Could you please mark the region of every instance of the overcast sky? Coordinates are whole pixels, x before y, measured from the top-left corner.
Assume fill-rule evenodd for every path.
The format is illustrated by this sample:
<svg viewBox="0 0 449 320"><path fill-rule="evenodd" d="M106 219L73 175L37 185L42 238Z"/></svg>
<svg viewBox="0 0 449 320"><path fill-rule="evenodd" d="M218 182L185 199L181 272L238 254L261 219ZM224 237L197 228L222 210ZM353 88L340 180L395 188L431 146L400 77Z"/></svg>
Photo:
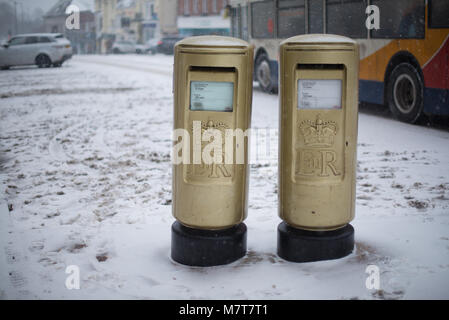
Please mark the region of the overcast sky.
<svg viewBox="0 0 449 320"><path fill-rule="evenodd" d="M36 8L40 8L45 12L46 12L55 4L59 1L59 0L0 0L0 2L8 2L12 4L16 1L18 4L17 9L20 14L21 6L19 3L22 3L24 11L28 13L28 14L32 14ZM74 3L80 6L80 8L87 7L91 7L93 10L94 4L94 0L74 0Z"/></svg>
<svg viewBox="0 0 449 320"><path fill-rule="evenodd" d="M18 4L18 11L21 10L19 3L22 3L24 11L30 13L28 14L32 14L36 8L40 8L45 12L49 10L58 0L15 0ZM12 4L13 4L14 0L0 0L2 2L8 2Z"/></svg>
<svg viewBox="0 0 449 320"><path fill-rule="evenodd" d="M28 10L31 14L34 10L34 9L40 7L45 12L49 10L58 0L21 0L22 4L23 2L24 10Z"/></svg>

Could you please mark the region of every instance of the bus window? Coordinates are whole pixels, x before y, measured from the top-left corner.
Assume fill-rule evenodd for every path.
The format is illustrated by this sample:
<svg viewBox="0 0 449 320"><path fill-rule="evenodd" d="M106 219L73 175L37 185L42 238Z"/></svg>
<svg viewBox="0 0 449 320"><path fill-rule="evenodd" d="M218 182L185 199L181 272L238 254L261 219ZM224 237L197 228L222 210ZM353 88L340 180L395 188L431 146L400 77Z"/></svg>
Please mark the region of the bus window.
<svg viewBox="0 0 449 320"><path fill-rule="evenodd" d="M255 2L251 4L252 32L252 38L274 38L274 22L275 12L274 1L264 1L262 2Z"/></svg>
<svg viewBox="0 0 449 320"><path fill-rule="evenodd" d="M305 9L304 0L279 0L278 19L278 38L286 38L297 35L305 33Z"/></svg>
<svg viewBox="0 0 449 320"><path fill-rule="evenodd" d="M425 11L424 0L398 0L394 1L386 0L374 0L370 2L380 8L380 29L376 30L375 29L371 30L371 36L374 38L401 38L405 39L410 38L415 38L420 39L424 38L425 32Z"/></svg>
<svg viewBox="0 0 449 320"><path fill-rule="evenodd" d="M327 33L337 34L353 38L367 38L367 30L365 24L366 16L365 11L368 4L366 0L326 0L326 19ZM381 17L383 13L381 9Z"/></svg>
<svg viewBox="0 0 449 320"><path fill-rule="evenodd" d="M321 1L309 1L308 4L308 33L323 33L323 2Z"/></svg>
<svg viewBox="0 0 449 320"><path fill-rule="evenodd" d="M232 25L231 32L232 36L235 37L241 38L241 7L239 6L235 8L232 8L231 11L231 27Z"/></svg>
<svg viewBox="0 0 449 320"><path fill-rule="evenodd" d="M241 8L241 33L242 33L241 37L242 39L247 41L248 39L248 6L245 6Z"/></svg>
<svg viewBox="0 0 449 320"><path fill-rule="evenodd" d="M429 28L449 28L449 0L429 0Z"/></svg>
<svg viewBox="0 0 449 320"><path fill-rule="evenodd" d="M237 7L231 8L231 34L233 37L237 37L247 41L249 36L248 33L248 6L241 7L239 4Z"/></svg>
<svg viewBox="0 0 449 320"><path fill-rule="evenodd" d="M232 37L237 37L236 30L237 23L236 14L236 8L231 8L230 12L231 22L231 28L230 33Z"/></svg>

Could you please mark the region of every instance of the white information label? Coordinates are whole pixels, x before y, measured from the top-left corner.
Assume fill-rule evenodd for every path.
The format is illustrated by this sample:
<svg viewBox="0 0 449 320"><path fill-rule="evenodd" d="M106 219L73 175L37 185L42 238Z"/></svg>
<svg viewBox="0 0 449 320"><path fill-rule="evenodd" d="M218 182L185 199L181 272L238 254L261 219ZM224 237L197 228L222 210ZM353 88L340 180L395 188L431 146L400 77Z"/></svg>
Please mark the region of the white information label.
<svg viewBox="0 0 449 320"><path fill-rule="evenodd" d="M338 79L328 79L324 80L310 79L298 79L298 103L297 108L302 109L341 109L341 93L342 81Z"/></svg>
<svg viewBox="0 0 449 320"><path fill-rule="evenodd" d="M190 94L190 109L194 111L210 111L233 112L233 107L234 83L232 82L199 81L191 81Z"/></svg>

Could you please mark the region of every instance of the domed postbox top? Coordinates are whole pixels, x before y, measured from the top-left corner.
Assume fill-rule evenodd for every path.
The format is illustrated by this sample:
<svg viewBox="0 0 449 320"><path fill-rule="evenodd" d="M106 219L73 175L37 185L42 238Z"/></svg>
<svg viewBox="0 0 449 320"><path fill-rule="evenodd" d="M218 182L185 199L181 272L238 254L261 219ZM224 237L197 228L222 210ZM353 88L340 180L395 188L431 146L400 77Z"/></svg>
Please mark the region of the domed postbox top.
<svg viewBox="0 0 449 320"><path fill-rule="evenodd" d="M189 37L179 41L176 44L176 46L187 46L210 47L240 47L240 48L244 47L246 48L250 46L250 44L243 40L236 38L224 36L192 36L194 37Z"/></svg>
<svg viewBox="0 0 449 320"><path fill-rule="evenodd" d="M300 35L288 38L281 42L281 45L288 44L301 44L305 43L322 44L336 43L341 44L356 44L357 42L350 38L344 36L329 34L308 34L304 35Z"/></svg>

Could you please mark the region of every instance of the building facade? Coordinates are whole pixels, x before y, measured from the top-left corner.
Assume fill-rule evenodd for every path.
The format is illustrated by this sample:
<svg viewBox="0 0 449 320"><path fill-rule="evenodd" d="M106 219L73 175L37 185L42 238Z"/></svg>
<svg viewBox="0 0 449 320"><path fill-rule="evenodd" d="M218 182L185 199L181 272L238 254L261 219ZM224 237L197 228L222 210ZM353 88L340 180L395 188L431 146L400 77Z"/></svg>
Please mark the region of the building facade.
<svg viewBox="0 0 449 320"><path fill-rule="evenodd" d="M174 35L178 33L177 24L177 16L178 0L159 0L159 9L158 14L160 23L160 27L161 35Z"/></svg>
<svg viewBox="0 0 449 320"><path fill-rule="evenodd" d="M184 36L209 35L230 35L231 21L229 15L228 0L178 0L178 13L177 24L180 35Z"/></svg>
<svg viewBox="0 0 449 320"><path fill-rule="evenodd" d="M154 38L158 38L163 34L172 34L177 33L176 24L176 12L177 0L95 0L95 10L97 30L99 30L97 37L97 42L98 52L104 53L108 53L116 40L125 40L143 44Z"/></svg>
<svg viewBox="0 0 449 320"><path fill-rule="evenodd" d="M96 34L95 17L93 11L93 7L89 5L89 1L69 0L60 0L44 15L44 26L45 32L52 33L60 33L64 34L66 38L70 40L74 53L87 54L96 52ZM66 26L66 21L69 16L66 12L68 7L72 5L79 9L80 22L79 29L68 29Z"/></svg>

